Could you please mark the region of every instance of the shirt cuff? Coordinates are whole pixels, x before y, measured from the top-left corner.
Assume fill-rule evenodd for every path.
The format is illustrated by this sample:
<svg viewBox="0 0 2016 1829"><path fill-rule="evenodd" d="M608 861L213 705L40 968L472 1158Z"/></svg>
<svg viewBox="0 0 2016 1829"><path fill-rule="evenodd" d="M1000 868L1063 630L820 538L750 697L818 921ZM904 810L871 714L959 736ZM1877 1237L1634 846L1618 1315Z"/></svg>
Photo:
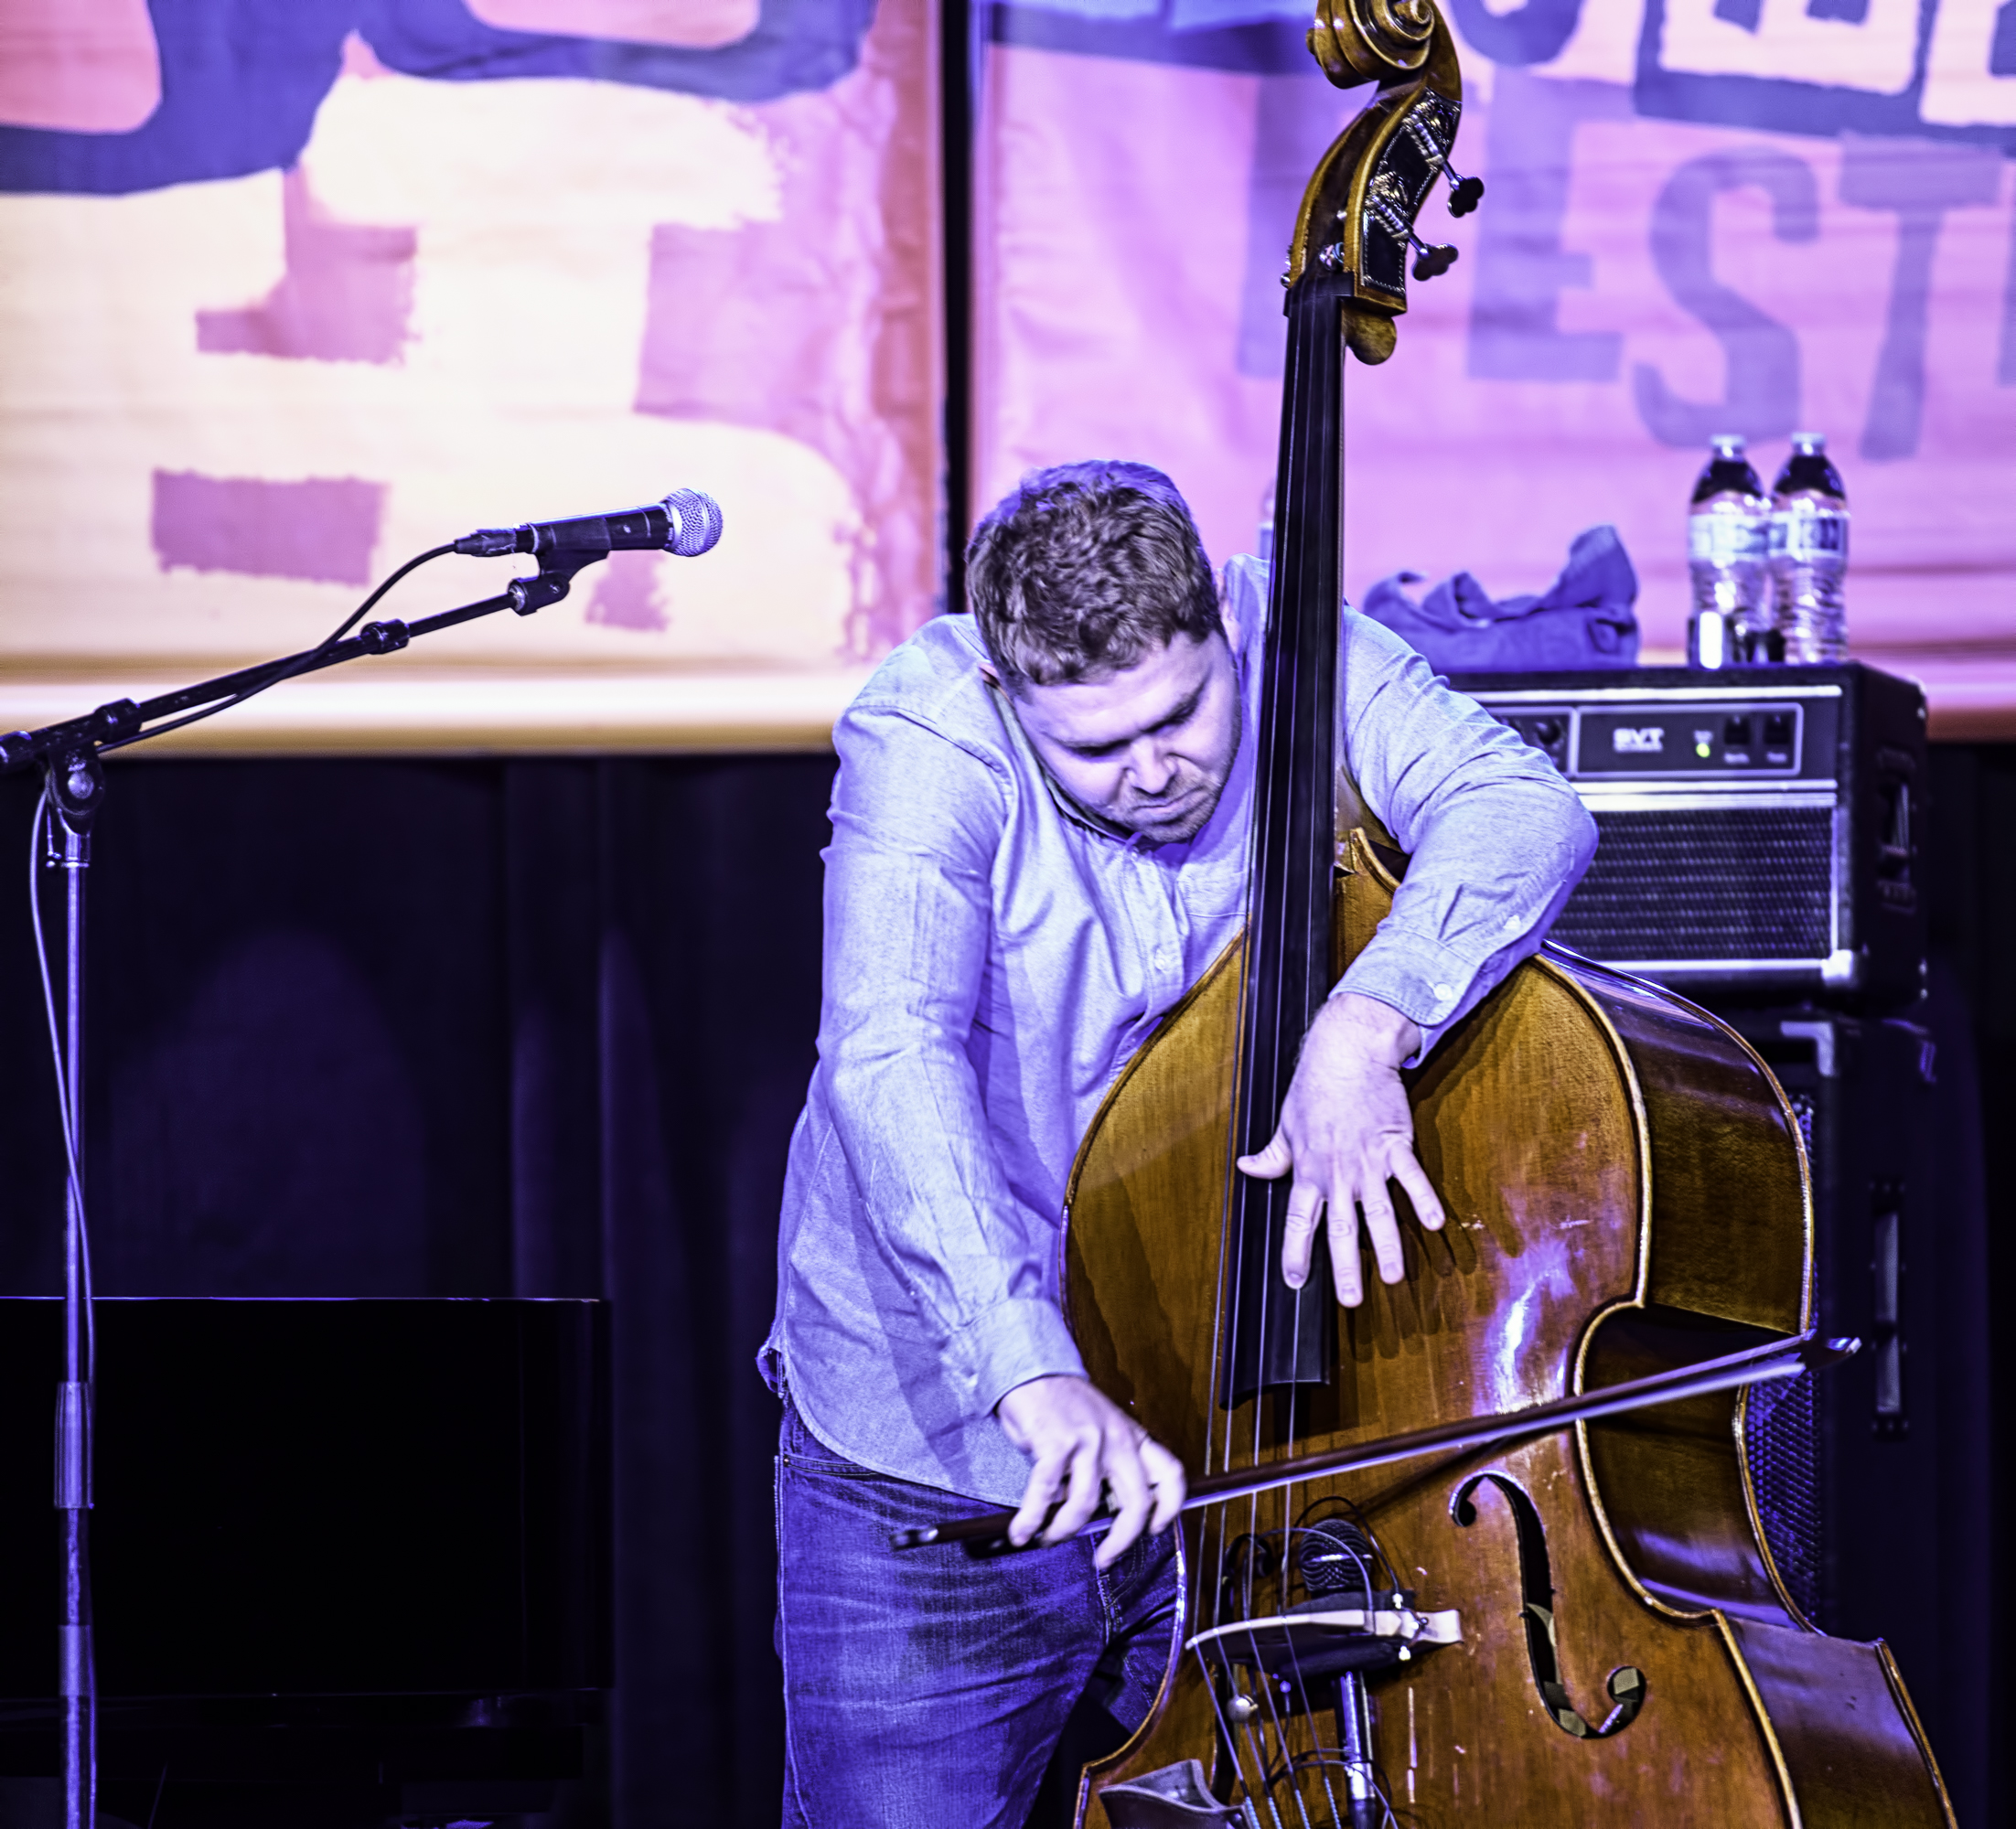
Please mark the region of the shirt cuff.
<svg viewBox="0 0 2016 1829"><path fill-rule="evenodd" d="M1348 991L1370 997L1391 1007L1412 1021L1422 1034L1421 1051L1404 1064L1411 1067L1426 1058L1444 1031L1470 1006L1480 968L1442 945L1423 942L1415 936L1397 940L1380 932L1360 951L1329 995Z"/></svg>
<svg viewBox="0 0 2016 1829"><path fill-rule="evenodd" d="M1002 1397L1019 1385L1046 1375L1086 1376L1083 1362L1060 1310L1054 1302L1039 1298L1009 1299L981 1312L961 1329L961 1342L971 1369L977 1409L991 1414Z"/></svg>

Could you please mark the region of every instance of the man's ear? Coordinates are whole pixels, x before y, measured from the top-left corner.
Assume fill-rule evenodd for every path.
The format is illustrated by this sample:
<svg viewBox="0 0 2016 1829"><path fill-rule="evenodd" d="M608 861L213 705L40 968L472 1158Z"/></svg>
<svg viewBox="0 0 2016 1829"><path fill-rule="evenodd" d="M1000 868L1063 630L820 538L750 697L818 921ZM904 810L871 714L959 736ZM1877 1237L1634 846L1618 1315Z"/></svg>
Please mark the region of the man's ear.
<svg viewBox="0 0 2016 1829"><path fill-rule="evenodd" d="M1220 623L1234 657L1238 657L1243 650L1243 631L1239 623L1233 614L1228 600L1223 600L1220 605Z"/></svg>
<svg viewBox="0 0 2016 1829"><path fill-rule="evenodd" d="M979 663L979 670L982 679L990 686L1000 690L1002 683L1000 678L996 670L990 662L983 660Z"/></svg>

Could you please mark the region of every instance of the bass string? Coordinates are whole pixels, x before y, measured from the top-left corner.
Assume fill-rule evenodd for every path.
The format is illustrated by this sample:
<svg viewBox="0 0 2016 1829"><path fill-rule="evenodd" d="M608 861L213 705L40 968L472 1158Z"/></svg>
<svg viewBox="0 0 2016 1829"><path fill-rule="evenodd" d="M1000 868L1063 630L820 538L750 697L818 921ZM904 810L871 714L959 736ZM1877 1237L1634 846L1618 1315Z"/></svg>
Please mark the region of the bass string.
<svg viewBox="0 0 2016 1829"><path fill-rule="evenodd" d="M1264 1063L1271 1109L1277 1109L1292 1079L1291 1057L1329 984L1334 867L1334 784L1337 636L1335 610L1341 588L1341 319L1337 299L1326 287L1310 289L1292 315L1290 342L1295 359L1292 415L1281 464L1293 525L1292 553L1280 544L1281 505L1278 501L1276 561L1289 584L1275 599L1281 616L1270 797L1285 797L1285 808L1271 808L1263 830L1282 848L1258 888L1273 904L1275 981L1266 989L1271 1047ZM1281 1532L1273 1573L1273 1612L1285 1613L1293 1598L1293 1533L1301 1481L1270 1494L1268 1511ZM1289 1808L1303 1826L1312 1821L1295 1770L1291 1731L1255 1650L1256 1682L1267 1697ZM1299 1383L1292 1377L1273 1397L1289 1444L1300 1439L1304 1412ZM1268 1395L1264 1387L1252 1397L1250 1460L1257 1465L1264 1451ZM1300 1369L1304 1302L1292 1302L1289 1366ZM1270 1186L1268 1214L1284 1214L1293 1174ZM1316 1769L1334 1821L1343 1821L1326 1769ZM1266 1366L1271 1308L1260 1305L1260 1364ZM1296 1662L1295 1681L1303 1713L1313 1704ZM1256 1494L1248 1524L1257 1542L1261 1517ZM1272 1225L1262 1274L1275 1275ZM1281 1806L1267 1773L1269 1811ZM1310 1271L1317 1269L1312 1236Z"/></svg>
<svg viewBox="0 0 2016 1829"><path fill-rule="evenodd" d="M1273 1095L1277 1104L1284 1100L1290 1051L1298 1047L1312 1005L1311 959L1301 959L1301 972L1291 970L1291 947L1308 951L1316 912L1308 903L1307 868L1298 869L1297 806L1319 804L1324 784L1303 763L1303 745L1319 735L1315 729L1303 730L1301 717L1320 715L1324 658L1310 642L1307 625L1314 612L1319 639L1323 629L1322 604L1329 584L1324 524L1327 492L1321 438L1330 378L1320 328L1325 316L1324 288L1295 314L1295 341L1303 349L1303 384L1298 390L1298 433L1292 459L1304 467L1295 490L1302 550L1296 570L1295 626L1282 631L1288 667L1288 733L1279 751L1280 789L1290 802L1282 825L1285 848L1278 894L1282 929L1278 944L1281 977L1274 998ZM1286 1610L1292 1578L1292 1540L1286 1526L1294 1513L1294 1486L1282 1488L1272 1501L1283 1533L1276 1570L1276 1611ZM1301 1386L1292 1379L1278 1402L1285 1406L1285 1435L1292 1443L1300 1436ZM1303 1302L1292 1302L1289 1364L1300 1367ZM1260 1458L1266 1396L1254 1398L1253 1461ZM1315 703L1305 703L1303 664L1313 668L1308 690ZM1274 1197L1285 1226L1286 1195ZM1300 979L1301 999L1289 996L1289 983ZM1300 898L1288 892L1292 883L1303 889Z"/></svg>
<svg viewBox="0 0 2016 1829"><path fill-rule="evenodd" d="M1268 766L1258 772L1253 841L1249 847L1248 885L1249 961L1241 989L1239 1105L1227 1166L1228 1225L1221 1237L1217 1330L1227 1364L1241 1364L1245 1253L1236 1247L1247 1226L1258 1225L1263 1240L1272 1241L1274 1213L1286 1207L1287 1184L1241 1181L1230 1164L1242 1141L1262 1141L1249 1118L1255 1108L1273 1110L1281 1091L1291 1023L1298 1033L1310 1011L1292 1008L1291 985L1317 966L1312 957L1299 973L1286 970L1296 941L1313 952L1312 873L1326 884L1328 872L1297 872L1296 768L1306 748L1324 748L1313 723L1326 711L1321 672L1328 658L1305 652L1309 598L1332 589L1323 536L1326 521L1324 422L1332 377L1325 346L1338 337L1335 298L1305 295L1292 302L1273 564L1262 688ZM1203 1564L1213 1571L1212 1593L1221 1596L1233 1537L1229 1520L1215 1507ZM1236 1412L1227 1411L1223 1449L1210 1449L1206 1463L1229 1470L1237 1463ZM1258 1463L1264 1449L1266 1398L1254 1394L1248 1464ZM1258 1304L1258 1364L1269 1364L1271 1310L1264 1300ZM1291 1382L1284 1400L1291 1439L1301 1427L1300 1390ZM1260 1496L1248 1499L1247 1535L1258 1537ZM1290 1355L1300 1345L1301 1305L1296 1303ZM1283 1604L1289 1570L1285 1553L1278 1565ZM1320 801L1322 783L1310 784L1311 807ZM1276 1502L1292 1516L1292 1491ZM1311 984L1303 982L1301 1004L1312 1004ZM1317 636L1328 620L1316 606ZM1228 1272L1232 1300L1224 1300ZM1305 658L1315 671L1304 679Z"/></svg>
<svg viewBox="0 0 2016 1829"><path fill-rule="evenodd" d="M1331 586L1324 430L1331 378L1324 326L1335 308L1322 287L1300 303L1293 326L1299 358L1295 442L1289 457L1297 469L1293 498L1298 526L1293 601L1282 604L1295 620L1282 628L1286 729L1276 753L1277 790L1289 802L1278 829L1284 846L1273 888L1281 930L1276 938L1277 979L1272 996L1271 1096L1277 1105L1284 1097L1291 1052L1296 1048L1314 1003L1312 942L1319 912L1312 904L1312 872L1303 852L1316 834L1298 831L1297 809L1318 804L1324 785L1313 767L1323 747L1314 722L1322 713L1324 600ZM1301 1386L1292 1379L1275 1402L1287 1411L1282 1422L1289 1441L1298 1438L1302 1420ZM1285 1529L1276 1569L1277 1610L1288 1603L1292 1567ZM1291 1303L1290 1364L1300 1365L1303 1303ZM1254 1399L1252 1460L1257 1463L1264 1447L1266 1396ZM1294 1513L1294 1488L1282 1489L1271 1503L1282 1525ZM1285 1215L1292 1176L1271 1197L1271 1207Z"/></svg>
<svg viewBox="0 0 2016 1829"><path fill-rule="evenodd" d="M1263 1093L1261 1059L1269 1039L1260 1032L1267 1001L1263 974L1269 953L1266 917L1279 899L1268 895L1279 782L1273 764L1280 748L1283 628L1281 610L1292 595L1284 581L1292 573L1299 549L1301 521L1290 463L1296 445L1303 379L1299 347L1291 322L1285 385L1288 413L1283 425L1276 515L1269 620L1263 647L1261 727L1269 741L1257 767L1253 833L1249 850L1247 971L1243 974L1238 1089L1228 1157L1228 1230L1233 1278L1227 1355L1227 1395L1235 1392L1238 1368L1244 1363L1248 1231L1266 1215L1254 1183L1239 1177L1233 1162L1254 1128L1249 1116ZM1219 1524L1213 1595L1222 1599L1233 1531L1228 1513ZM1226 1407L1223 1465L1228 1471L1237 1462L1236 1406ZM1247 1501L1248 1533L1257 1530L1260 1501L1257 1494ZM1266 1305L1259 1305L1260 1353L1265 1355Z"/></svg>
<svg viewBox="0 0 2016 1829"><path fill-rule="evenodd" d="M1334 667L1335 640L1325 640L1336 553L1326 423L1331 409L1333 335L1327 326L1337 308L1324 287L1306 314L1311 370L1307 418L1300 445L1312 473L1304 481L1303 519L1314 562L1305 569L1298 612L1305 624L1313 617L1314 640L1306 627L1298 628L1293 651L1296 672L1294 711L1311 722L1288 750L1289 792L1309 809L1309 831L1290 850L1284 865L1302 891L1298 907L1284 907L1283 920L1294 924L1283 939L1283 968L1289 944L1297 947L1301 996L1292 1011L1284 996L1280 1023L1295 1025L1293 1034L1279 1034L1276 1059L1285 1061L1291 1045L1297 1051L1314 1011L1324 973L1315 956L1318 931L1327 936L1328 897L1318 898L1318 886L1327 882L1326 859L1317 853L1329 820L1316 818L1329 787L1324 759L1324 678ZM1291 1522L1295 1513L1297 1483L1281 1489L1276 1501L1282 1535L1277 1578L1277 1610L1286 1610L1292 1574ZM1285 1435L1292 1444L1299 1439L1302 1425L1301 1385L1291 1381L1285 1393ZM1299 1367L1305 1302L1292 1305L1293 1331L1289 1362ZM1306 663L1312 673L1306 702L1300 676ZM1314 1229L1310 1242L1311 1277L1316 1268Z"/></svg>
<svg viewBox="0 0 2016 1829"><path fill-rule="evenodd" d="M1241 975L1234 1070L1234 1097L1223 1171L1219 1267L1214 1322L1213 1387L1206 1398L1206 1471L1231 1471L1234 1463L1236 1407L1220 1400L1232 1392L1241 1355L1246 1274L1245 1229L1250 1221L1249 1186L1236 1170L1253 1096L1257 979L1261 944L1259 893L1272 814L1274 778L1265 765L1271 751L1256 757L1254 800L1246 860L1247 957ZM1206 1513L1193 1620L1202 1621L1209 1598L1213 1622L1224 1593L1232 1535L1229 1507L1213 1507ZM1263 636L1260 734L1272 733L1277 670L1278 618L1271 613ZM1292 518L1292 503L1281 499L1278 487L1269 608L1281 594L1279 580ZM1285 385L1292 416L1296 378L1294 339L1291 334ZM1291 442L1290 427L1283 423L1281 449L1284 457ZM1247 1502L1251 1513L1258 1500Z"/></svg>

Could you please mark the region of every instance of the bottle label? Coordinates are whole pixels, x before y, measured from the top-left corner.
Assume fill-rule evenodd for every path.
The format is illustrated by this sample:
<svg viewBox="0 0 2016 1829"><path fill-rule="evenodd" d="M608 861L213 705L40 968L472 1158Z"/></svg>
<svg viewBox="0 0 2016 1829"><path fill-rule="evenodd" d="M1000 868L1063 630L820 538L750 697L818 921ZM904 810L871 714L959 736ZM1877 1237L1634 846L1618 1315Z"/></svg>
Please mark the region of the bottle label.
<svg viewBox="0 0 2016 1829"><path fill-rule="evenodd" d="M1770 527L1764 517L1735 513L1707 513L1691 516L1689 525L1689 555L1691 562L1719 566L1762 560L1767 556Z"/></svg>
<svg viewBox="0 0 2016 1829"><path fill-rule="evenodd" d="M1824 560L1845 561L1847 554L1849 518L1845 512L1801 505L1775 512L1771 519L1770 548L1773 557L1782 557L1794 563L1810 563Z"/></svg>

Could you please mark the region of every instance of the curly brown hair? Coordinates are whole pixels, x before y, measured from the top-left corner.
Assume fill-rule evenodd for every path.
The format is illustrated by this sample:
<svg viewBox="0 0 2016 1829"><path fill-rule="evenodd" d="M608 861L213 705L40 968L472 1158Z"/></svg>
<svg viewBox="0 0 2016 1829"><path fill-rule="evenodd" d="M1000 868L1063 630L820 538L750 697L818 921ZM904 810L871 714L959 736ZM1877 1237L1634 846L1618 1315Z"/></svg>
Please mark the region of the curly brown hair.
<svg viewBox="0 0 2016 1829"><path fill-rule="evenodd" d="M982 519L967 550L968 593L983 640L1005 686L1048 685L1096 678L1129 668L1180 633L1202 641L1221 628L1213 573L1187 506L1169 477L1146 465L1096 460L1033 471Z"/></svg>

